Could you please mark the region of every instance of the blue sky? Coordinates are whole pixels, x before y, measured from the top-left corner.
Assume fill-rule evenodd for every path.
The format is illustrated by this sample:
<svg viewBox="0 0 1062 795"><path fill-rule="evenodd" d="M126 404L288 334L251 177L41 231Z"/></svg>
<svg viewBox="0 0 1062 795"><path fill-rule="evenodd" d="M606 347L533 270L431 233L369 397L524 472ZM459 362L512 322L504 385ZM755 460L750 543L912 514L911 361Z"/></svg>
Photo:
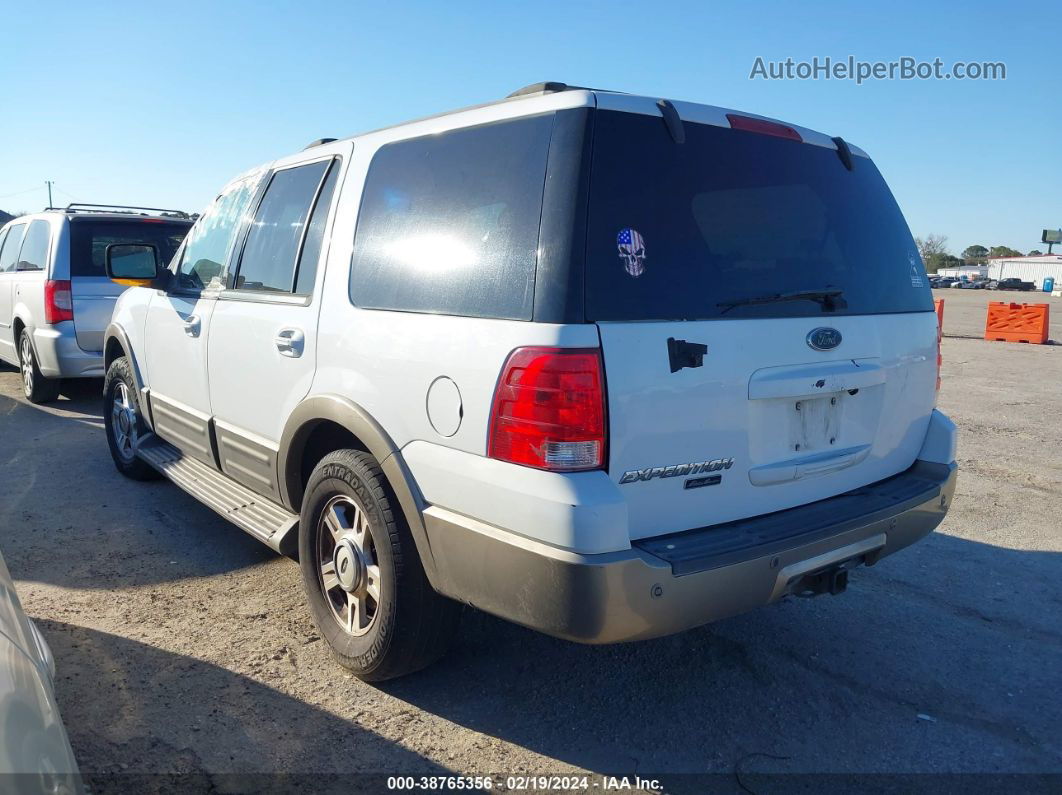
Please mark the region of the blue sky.
<svg viewBox="0 0 1062 795"><path fill-rule="evenodd" d="M119 3L89 2L8 4L0 62L6 102L0 133L0 209L35 210L46 204L45 179L56 181L55 203L109 201L199 210L228 178L251 166L291 152L320 136L338 137L431 113L501 97L521 85L549 79L731 107L776 117L843 137L867 149L889 181L915 234L944 233L954 254L972 243L1037 249L1042 226L1062 227L1062 103L1059 99L1058 5L1046 2L889 3L741 2L334 3L238 2ZM769 81L748 79L755 59L848 57L881 60L1003 61L1008 69L1005 81Z"/></svg>

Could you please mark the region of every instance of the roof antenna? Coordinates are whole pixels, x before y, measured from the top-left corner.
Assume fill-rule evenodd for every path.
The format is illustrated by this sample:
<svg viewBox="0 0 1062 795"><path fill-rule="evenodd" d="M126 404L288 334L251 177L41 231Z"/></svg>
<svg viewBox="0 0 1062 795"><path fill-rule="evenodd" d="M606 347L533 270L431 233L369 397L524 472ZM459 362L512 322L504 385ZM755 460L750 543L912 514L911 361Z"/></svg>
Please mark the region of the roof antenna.
<svg viewBox="0 0 1062 795"><path fill-rule="evenodd" d="M833 137L832 140L837 148L837 154L847 170L852 171L854 167L851 151L847 143L840 137Z"/></svg>
<svg viewBox="0 0 1062 795"><path fill-rule="evenodd" d="M681 118L673 104L669 100L663 99L659 99L656 104L661 112L663 119L674 142L678 144L683 144L685 140L685 136L684 127Z"/></svg>

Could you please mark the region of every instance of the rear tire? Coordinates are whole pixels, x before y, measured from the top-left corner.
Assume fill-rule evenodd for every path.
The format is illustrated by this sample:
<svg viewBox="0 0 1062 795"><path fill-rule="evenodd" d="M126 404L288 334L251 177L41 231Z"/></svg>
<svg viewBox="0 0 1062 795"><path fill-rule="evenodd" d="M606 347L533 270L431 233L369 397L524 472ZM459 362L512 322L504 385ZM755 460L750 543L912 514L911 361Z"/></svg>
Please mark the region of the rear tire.
<svg viewBox="0 0 1062 795"><path fill-rule="evenodd" d="M324 457L314 469L308 481L300 518L299 541L300 568L314 621L339 662L363 681L376 682L399 677L426 667L445 653L457 629L461 606L435 592L425 575L412 535L375 457L357 450L339 450Z"/></svg>
<svg viewBox="0 0 1062 795"><path fill-rule="evenodd" d="M54 401L58 398L60 389L60 380L47 378L40 371L33 348L29 330L23 329L19 336L18 345L20 369L23 382L23 391L25 396L31 403L40 404Z"/></svg>
<svg viewBox="0 0 1062 795"><path fill-rule="evenodd" d="M120 357L111 363L104 380L104 394L103 415L109 448L116 467L122 474L132 479L142 481L157 479L160 474L136 455L137 444L147 431L139 405L139 397L129 360L125 357Z"/></svg>

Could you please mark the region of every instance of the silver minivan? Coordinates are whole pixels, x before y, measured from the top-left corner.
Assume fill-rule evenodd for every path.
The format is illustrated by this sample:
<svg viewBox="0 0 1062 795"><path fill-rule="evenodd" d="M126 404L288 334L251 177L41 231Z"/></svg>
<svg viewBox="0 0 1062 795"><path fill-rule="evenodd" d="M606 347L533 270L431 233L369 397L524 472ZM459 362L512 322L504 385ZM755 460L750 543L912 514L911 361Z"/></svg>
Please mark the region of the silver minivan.
<svg viewBox="0 0 1062 795"><path fill-rule="evenodd" d="M142 208L76 204L63 208L15 218L0 230L0 359L21 369L25 397L38 404L57 398L61 379L104 376L103 334L110 320L115 299L125 288L106 278L104 262L107 245L128 243L153 245L163 266L176 251L193 221L183 212Z"/></svg>

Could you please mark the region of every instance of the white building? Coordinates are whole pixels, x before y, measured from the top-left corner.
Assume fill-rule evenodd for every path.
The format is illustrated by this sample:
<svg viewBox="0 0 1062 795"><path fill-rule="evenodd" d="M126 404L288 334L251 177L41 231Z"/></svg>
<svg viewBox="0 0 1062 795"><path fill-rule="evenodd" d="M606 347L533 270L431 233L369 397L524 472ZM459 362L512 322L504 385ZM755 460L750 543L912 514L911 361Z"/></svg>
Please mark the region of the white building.
<svg viewBox="0 0 1062 795"><path fill-rule="evenodd" d="M948 268L941 268L933 275L944 277L958 278L964 280L970 280L987 277L989 272L989 265L965 265L963 266Z"/></svg>
<svg viewBox="0 0 1062 795"><path fill-rule="evenodd" d="M994 258L989 260L987 277L993 279L1016 278L1034 283L1038 289L1042 289L1044 278L1052 277L1057 288L1062 286L1062 255L1053 254L1047 255L1001 258Z"/></svg>

